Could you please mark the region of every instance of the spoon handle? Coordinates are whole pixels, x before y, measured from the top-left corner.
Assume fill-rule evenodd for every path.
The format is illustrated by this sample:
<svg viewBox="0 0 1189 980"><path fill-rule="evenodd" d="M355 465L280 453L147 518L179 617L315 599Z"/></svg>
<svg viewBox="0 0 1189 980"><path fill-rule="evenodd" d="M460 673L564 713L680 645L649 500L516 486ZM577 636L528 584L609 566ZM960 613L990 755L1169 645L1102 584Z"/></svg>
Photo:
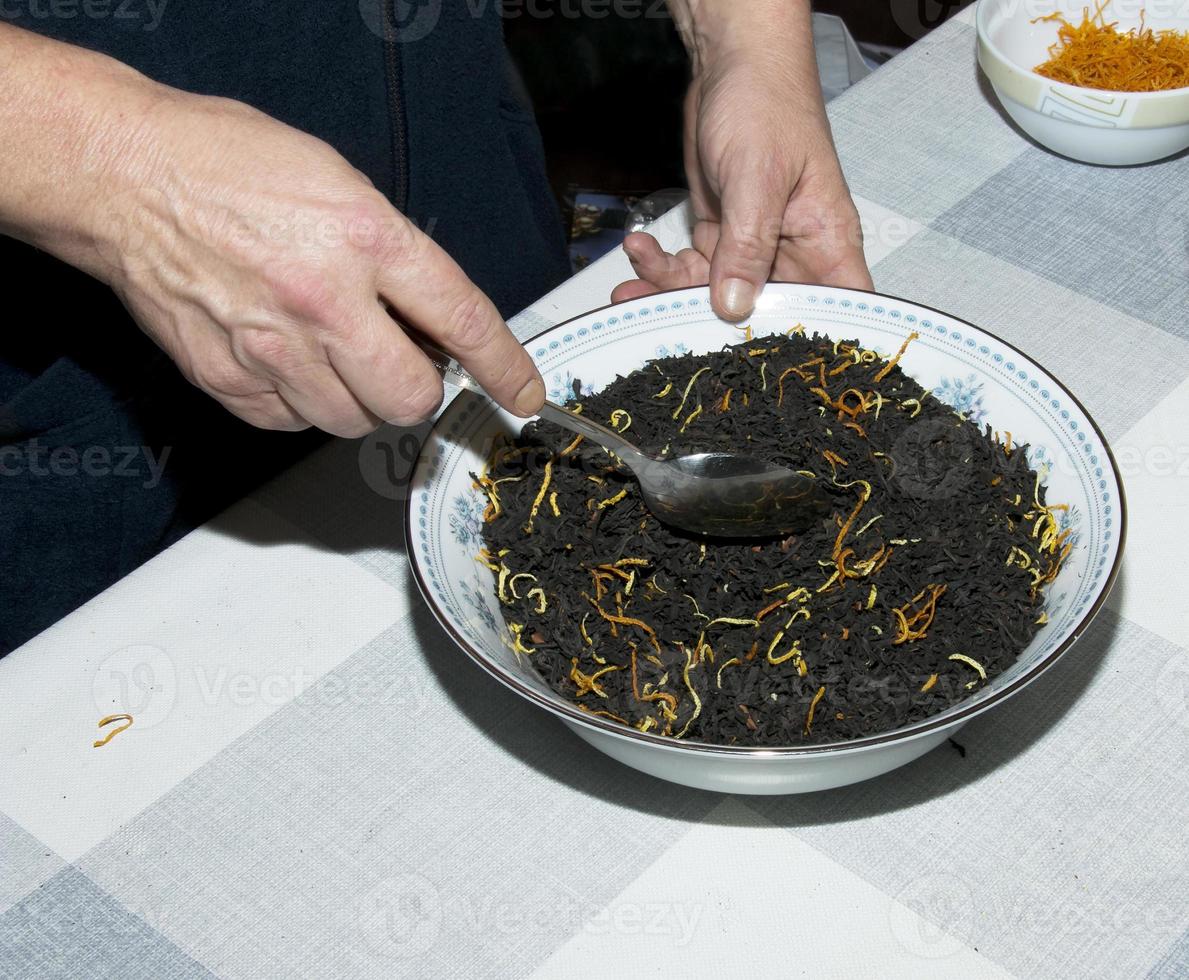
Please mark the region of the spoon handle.
<svg viewBox="0 0 1189 980"><path fill-rule="evenodd" d="M438 371L444 381L458 388L483 393L483 389L450 355L432 346L420 338L414 338L423 352Z"/></svg>
<svg viewBox="0 0 1189 980"><path fill-rule="evenodd" d="M546 400L538 414L540 418L566 428L589 439L618 456L622 462L639 476L643 471L643 467L656 462L654 458L644 453L617 433L594 421L579 414L572 412L553 402Z"/></svg>
<svg viewBox="0 0 1189 980"><path fill-rule="evenodd" d="M636 472L655 459L641 451L634 445L612 430L581 415L570 411L556 403L546 400L538 414L540 418L558 425L593 441L614 453L630 468ZM483 393L482 387L447 353L418 338L418 344L445 381L461 389Z"/></svg>

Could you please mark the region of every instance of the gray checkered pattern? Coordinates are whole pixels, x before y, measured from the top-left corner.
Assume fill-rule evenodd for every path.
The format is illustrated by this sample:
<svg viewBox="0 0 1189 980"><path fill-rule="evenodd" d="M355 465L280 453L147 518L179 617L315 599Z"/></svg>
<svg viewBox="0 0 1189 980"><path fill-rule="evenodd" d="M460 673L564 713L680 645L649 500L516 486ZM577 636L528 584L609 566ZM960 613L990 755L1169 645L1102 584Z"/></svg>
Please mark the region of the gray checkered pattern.
<svg viewBox="0 0 1189 980"><path fill-rule="evenodd" d="M391 976L393 968L444 977L465 964L467 976L495 978L526 973L552 951L547 938L572 934L586 915L612 898L628 875L717 802L713 795L664 786L590 752L541 713L460 661L426 610L420 607L324 680L232 746L78 863L83 872L149 921L162 907L172 910L157 926L170 941L202 963L217 963L233 975ZM511 896L533 902L532 928L492 945L477 926ZM414 917L424 914L434 941L420 943ZM128 878L128 864L153 866L154 873ZM569 868L597 866L599 874L572 878ZM613 828L618 847L606 850L603 836ZM377 911L394 907L395 924ZM366 697L343 697L343 691L368 691Z"/></svg>
<svg viewBox="0 0 1189 980"><path fill-rule="evenodd" d="M1185 378L1189 366L1189 333L1180 335L1105 304L1029 266L1020 267L999 256L932 229L924 230L876 265L872 271L877 289L962 316L1027 351L1041 364L1060 365L1059 379L1083 400L1110 440L1122 435ZM1143 398L1119 396L1124 392L1143 392Z"/></svg>
<svg viewBox="0 0 1189 980"><path fill-rule="evenodd" d="M0 914L6 911L28 894L41 886L63 867L64 863L48 846L43 844L6 816L0 813L0 852L3 856L3 874L0 878Z"/></svg>
<svg viewBox="0 0 1189 980"><path fill-rule="evenodd" d="M935 230L1059 284L1080 295L1189 340L1189 153L1156 167L1087 167L1031 146L972 193L935 218L931 224Z"/></svg>
<svg viewBox="0 0 1189 980"><path fill-rule="evenodd" d="M101 888L80 869L67 866L0 916L0 976L33 980L55 977L119 978L134 976L152 977L156 980L194 980L212 977L211 972L184 954L148 922Z"/></svg>
<svg viewBox="0 0 1189 980"><path fill-rule="evenodd" d="M980 189L985 182L1027 150L1029 142L1005 121L977 72L974 59L975 33L968 25L950 21L830 104L830 114L837 146L853 192L922 222L928 222Z"/></svg>

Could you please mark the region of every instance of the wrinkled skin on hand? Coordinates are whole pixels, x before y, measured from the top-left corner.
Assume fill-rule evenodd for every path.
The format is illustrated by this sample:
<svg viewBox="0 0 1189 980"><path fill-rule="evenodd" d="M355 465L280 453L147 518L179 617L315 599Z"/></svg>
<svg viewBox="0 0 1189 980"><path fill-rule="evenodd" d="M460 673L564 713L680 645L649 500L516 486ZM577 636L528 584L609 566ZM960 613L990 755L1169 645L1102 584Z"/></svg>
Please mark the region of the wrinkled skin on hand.
<svg viewBox="0 0 1189 980"><path fill-rule="evenodd" d="M710 283L715 311L728 320L741 320L751 314L758 291L767 280L800 281L867 289L873 285L863 256L860 222L835 152L812 60L766 46L728 52L698 65L686 102L686 167L696 221L692 247L670 256L649 234L631 234L624 245L638 278L619 285L612 296L617 302L659 291Z"/></svg>
<svg viewBox="0 0 1189 980"><path fill-rule="evenodd" d="M107 181L94 206L94 252L82 265L112 286L142 328L173 358L188 379L246 421L265 428L295 430L312 425L341 436L364 435L385 420L409 425L430 416L443 397L440 376L400 324L409 324L454 355L503 406L524 415L532 414L544 398L544 387L528 355L516 341L491 303L449 256L399 212L332 147L238 102L166 90L144 122L117 179Z"/></svg>

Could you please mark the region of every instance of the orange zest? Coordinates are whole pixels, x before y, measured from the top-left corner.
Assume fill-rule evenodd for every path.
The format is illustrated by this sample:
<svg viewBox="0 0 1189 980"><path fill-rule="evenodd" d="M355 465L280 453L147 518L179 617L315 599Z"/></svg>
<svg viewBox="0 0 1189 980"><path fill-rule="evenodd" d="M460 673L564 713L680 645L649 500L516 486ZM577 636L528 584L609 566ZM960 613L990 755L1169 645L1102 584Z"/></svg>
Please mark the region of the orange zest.
<svg viewBox="0 0 1189 980"><path fill-rule="evenodd" d="M804 733L807 737L811 732L813 721L815 711L826 690L825 686L818 687L818 689L809 706L804 726Z"/></svg>
<svg viewBox="0 0 1189 980"><path fill-rule="evenodd" d="M898 631L894 646L924 638L934 619L938 599L946 592L948 586L941 584L927 586L904 606L893 609ZM913 606L924 601L920 608L914 610Z"/></svg>
<svg viewBox="0 0 1189 980"><path fill-rule="evenodd" d="M661 649L654 629L646 623L638 619L621 615L609 614L597 602L584 592L583 596L592 606L601 617L613 625L629 626L641 629L646 634L657 653L661 653Z"/></svg>
<svg viewBox="0 0 1189 980"><path fill-rule="evenodd" d="M637 652L635 646L630 645L630 656L631 678L633 694L638 701L647 702L660 702L665 706L661 709L670 720L675 720L678 702L676 696L667 692L653 691L645 695L641 693L638 680L638 673Z"/></svg>
<svg viewBox="0 0 1189 980"><path fill-rule="evenodd" d="M1110 0L1100 0L1092 14L1084 7L1081 24L1070 23L1059 11L1032 21L1055 21L1059 24L1057 41L1049 49L1049 59L1034 68L1038 74L1056 81L1077 86L1114 91L1137 92L1165 91L1189 86L1189 32L1170 30L1155 31L1144 25L1142 15L1139 27L1125 32L1118 31L1116 22L1107 23L1103 14Z"/></svg>
<svg viewBox="0 0 1189 980"><path fill-rule="evenodd" d="M117 714L104 717L98 723L98 727L101 728L118 721L124 721L123 725L108 732L104 738L93 743L94 748L102 747L112 740L115 736L128 729L133 723L133 717L128 714Z"/></svg>
<svg viewBox="0 0 1189 980"><path fill-rule="evenodd" d="M873 380L876 382L882 381L898 363L906 351L911 342L919 338L919 334L914 330L906 339L895 356L884 365L874 376Z"/></svg>

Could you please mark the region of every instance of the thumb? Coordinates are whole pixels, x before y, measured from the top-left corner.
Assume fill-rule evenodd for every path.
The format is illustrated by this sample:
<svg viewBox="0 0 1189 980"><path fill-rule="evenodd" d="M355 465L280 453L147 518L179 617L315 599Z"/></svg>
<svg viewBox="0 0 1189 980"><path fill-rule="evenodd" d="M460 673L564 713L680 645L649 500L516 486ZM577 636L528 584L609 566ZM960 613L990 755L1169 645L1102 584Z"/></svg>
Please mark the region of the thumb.
<svg viewBox="0 0 1189 980"><path fill-rule="evenodd" d="M733 174L723 183L721 232L711 262L710 278L712 304L720 317L735 321L744 319L752 313L757 296L771 274L781 236L783 218L790 196L790 190L768 173L755 172L748 174Z"/></svg>

